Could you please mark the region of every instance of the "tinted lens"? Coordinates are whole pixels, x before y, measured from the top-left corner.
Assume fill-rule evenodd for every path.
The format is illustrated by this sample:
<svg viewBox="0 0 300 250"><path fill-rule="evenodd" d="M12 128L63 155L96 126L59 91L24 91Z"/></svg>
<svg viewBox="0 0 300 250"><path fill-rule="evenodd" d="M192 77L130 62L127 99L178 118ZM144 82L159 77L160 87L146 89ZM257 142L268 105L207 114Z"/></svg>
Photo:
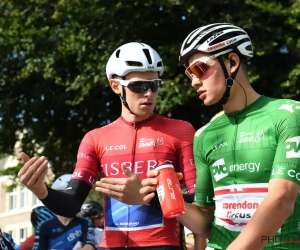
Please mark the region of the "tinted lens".
<svg viewBox="0 0 300 250"><path fill-rule="evenodd" d="M143 93L147 91L150 88L152 92L157 92L159 88L161 85L161 80L153 80L145 81L147 80L144 80L140 81L134 81L130 82L127 86L130 90L131 91L135 93Z"/></svg>
<svg viewBox="0 0 300 250"><path fill-rule="evenodd" d="M200 79L204 76L207 71L208 66L204 62L198 61L188 67L185 72L188 77L192 80L193 75Z"/></svg>

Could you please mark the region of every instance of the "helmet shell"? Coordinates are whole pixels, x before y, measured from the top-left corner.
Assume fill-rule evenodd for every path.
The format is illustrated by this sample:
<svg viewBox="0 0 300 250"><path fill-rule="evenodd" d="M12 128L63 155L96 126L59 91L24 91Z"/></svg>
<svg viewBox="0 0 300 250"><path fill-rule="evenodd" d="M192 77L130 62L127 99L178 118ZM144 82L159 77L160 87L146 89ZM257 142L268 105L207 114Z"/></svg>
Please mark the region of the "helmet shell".
<svg viewBox="0 0 300 250"><path fill-rule="evenodd" d="M160 77L163 73L164 68L162 60L158 53L153 48L146 44L142 43L135 42L131 42L121 46L113 52L108 61L106 67L106 73L108 80L112 79L112 75L124 76L131 72L138 72L157 71Z"/></svg>
<svg viewBox="0 0 300 250"><path fill-rule="evenodd" d="M64 190L66 189L69 182L72 176L71 174L66 174L64 175L63 175L57 178L52 185L51 188L57 190Z"/></svg>
<svg viewBox="0 0 300 250"><path fill-rule="evenodd" d="M215 54L225 50L231 49L241 57L241 61L242 60L246 61L253 57L253 51L251 41L246 31L239 27L229 23L215 23L198 28L193 31L187 36L182 45L179 58L179 61L183 63L187 68L188 64L188 58L192 55L198 52L202 52L206 53Z"/></svg>
<svg viewBox="0 0 300 250"><path fill-rule="evenodd" d="M36 229L37 226L42 222L52 218L57 215L51 211L51 210L44 206L38 206L33 209L31 213L31 220L32 226Z"/></svg>
<svg viewBox="0 0 300 250"><path fill-rule="evenodd" d="M80 213L80 216L85 217L96 217L100 214L103 213L103 209L100 203L95 201L88 201L90 202L86 202L82 205Z"/></svg>

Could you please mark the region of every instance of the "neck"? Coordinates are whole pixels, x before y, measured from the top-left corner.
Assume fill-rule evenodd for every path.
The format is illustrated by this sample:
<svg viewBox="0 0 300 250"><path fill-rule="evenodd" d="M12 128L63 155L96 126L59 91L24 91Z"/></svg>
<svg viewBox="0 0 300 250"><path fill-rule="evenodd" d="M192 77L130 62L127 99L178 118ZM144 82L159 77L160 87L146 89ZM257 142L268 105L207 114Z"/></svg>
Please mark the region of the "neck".
<svg viewBox="0 0 300 250"><path fill-rule="evenodd" d="M69 218L58 215L57 216L58 220L65 226L66 226L71 222L69 221L73 220L73 218Z"/></svg>
<svg viewBox="0 0 300 250"><path fill-rule="evenodd" d="M153 115L153 111L152 113L148 113L136 115L130 113L129 110L124 107L122 107L122 111L121 116L126 120L129 122L138 122L146 120L152 116Z"/></svg>
<svg viewBox="0 0 300 250"><path fill-rule="evenodd" d="M260 96L251 86L248 80L249 79L242 79L236 78L238 79L234 81L234 84L230 92L230 96L226 104L223 105L223 110L224 108L225 113L229 113L242 110L257 100Z"/></svg>

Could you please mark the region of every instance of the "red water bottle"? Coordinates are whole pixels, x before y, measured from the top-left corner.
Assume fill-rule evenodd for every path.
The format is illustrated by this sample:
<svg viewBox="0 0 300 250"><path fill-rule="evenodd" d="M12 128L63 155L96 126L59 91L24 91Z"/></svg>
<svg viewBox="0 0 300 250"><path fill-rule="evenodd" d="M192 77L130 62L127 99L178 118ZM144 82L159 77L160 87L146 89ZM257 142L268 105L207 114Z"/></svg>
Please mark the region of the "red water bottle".
<svg viewBox="0 0 300 250"><path fill-rule="evenodd" d="M159 166L155 168L159 173L157 177L158 182L157 187L157 192L160 203L163 213L164 217L169 218L177 217L183 214L186 210L184 202L181 188L176 173L172 164L168 163L164 160L159 160L158 165Z"/></svg>

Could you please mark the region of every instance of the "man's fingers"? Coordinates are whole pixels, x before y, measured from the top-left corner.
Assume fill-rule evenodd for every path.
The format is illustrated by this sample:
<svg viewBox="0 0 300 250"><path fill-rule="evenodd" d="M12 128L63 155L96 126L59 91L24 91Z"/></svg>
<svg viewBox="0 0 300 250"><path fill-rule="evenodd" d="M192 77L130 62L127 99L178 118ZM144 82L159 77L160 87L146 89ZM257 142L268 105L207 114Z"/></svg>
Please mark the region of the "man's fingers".
<svg viewBox="0 0 300 250"><path fill-rule="evenodd" d="M25 158L26 162L22 168L20 170L18 174L18 177L21 178L21 176L25 174L30 167L34 164L35 164L38 159L37 157L32 157L31 159L27 160L27 157L30 158L26 155L24 159L23 158L22 156L23 163Z"/></svg>
<svg viewBox="0 0 300 250"><path fill-rule="evenodd" d="M143 186L145 187L152 186L156 187L157 183L158 185L158 180L155 178L147 178L141 181L142 185Z"/></svg>
<svg viewBox="0 0 300 250"><path fill-rule="evenodd" d="M127 183L128 179L129 178L101 178L99 182L98 180L96 183L97 186L101 186L99 185L103 184L119 185L123 185Z"/></svg>
<svg viewBox="0 0 300 250"><path fill-rule="evenodd" d="M183 174L181 172L177 172L176 175L177 175L177 179L180 180L183 178Z"/></svg>
<svg viewBox="0 0 300 250"><path fill-rule="evenodd" d="M159 172L156 170L151 170L147 172L147 176L148 178L152 178L158 176Z"/></svg>
<svg viewBox="0 0 300 250"><path fill-rule="evenodd" d="M43 156L39 158L35 157L34 157L27 161L25 165L21 169L18 174L18 176L23 184L30 185L32 185L32 183L35 183L37 178L45 171L48 169L48 160Z"/></svg>
<svg viewBox="0 0 300 250"><path fill-rule="evenodd" d="M26 153L22 152L21 152L20 156L23 162L24 163L28 162L30 159L30 158Z"/></svg>
<svg viewBox="0 0 300 250"><path fill-rule="evenodd" d="M48 169L48 162L49 161L45 160L37 167L39 168L33 169L29 168L28 170L30 179L29 177L27 184L28 186L32 186L36 184L36 183L42 179L44 180L46 173Z"/></svg>
<svg viewBox="0 0 300 250"><path fill-rule="evenodd" d="M144 196L143 199L144 202L149 203L150 203L151 199L155 196L155 193L152 192L150 193L149 194Z"/></svg>
<svg viewBox="0 0 300 250"><path fill-rule="evenodd" d="M123 173L129 177L135 176L136 175L132 172L126 167L124 163L122 163L121 166Z"/></svg>
<svg viewBox="0 0 300 250"><path fill-rule="evenodd" d="M100 187L96 187L95 189L96 191L101 193L105 195L115 199L120 200L120 198L124 195L120 192L114 191L113 190Z"/></svg>
<svg viewBox="0 0 300 250"><path fill-rule="evenodd" d="M118 184L105 183L100 181L98 181L97 183L96 181L96 186L103 189L108 190L114 191L121 192L124 190L124 185Z"/></svg>

